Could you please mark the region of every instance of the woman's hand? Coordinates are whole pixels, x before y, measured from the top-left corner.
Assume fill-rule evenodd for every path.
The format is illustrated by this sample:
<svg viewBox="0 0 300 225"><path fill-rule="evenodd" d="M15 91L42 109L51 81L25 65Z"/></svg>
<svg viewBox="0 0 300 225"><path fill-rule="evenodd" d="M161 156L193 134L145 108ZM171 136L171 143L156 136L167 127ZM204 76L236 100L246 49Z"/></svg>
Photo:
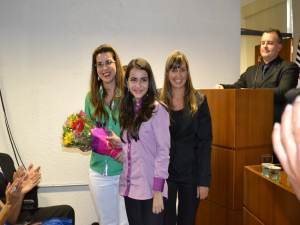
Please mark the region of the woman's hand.
<svg viewBox="0 0 300 225"><path fill-rule="evenodd" d="M153 204L153 212L154 214L158 214L162 212L163 209L164 211L164 205L163 201L162 192L158 191L154 191Z"/></svg>
<svg viewBox="0 0 300 225"><path fill-rule="evenodd" d="M6 194L6 204L9 204L13 206L18 202L21 193L22 187L22 182L23 182L21 178L17 178L13 183L13 184L8 183L5 194Z"/></svg>
<svg viewBox="0 0 300 225"><path fill-rule="evenodd" d="M21 193L23 195L27 194L27 193L35 187L40 181L41 175L40 173L35 173L37 174L34 174L30 179L28 175L25 175L23 182L23 187Z"/></svg>
<svg viewBox="0 0 300 225"><path fill-rule="evenodd" d="M224 89L224 87L222 85L218 84L216 85L215 85L213 89Z"/></svg>
<svg viewBox="0 0 300 225"><path fill-rule="evenodd" d="M122 151L120 151L114 159L116 161L122 164L123 164L123 162L124 160Z"/></svg>
<svg viewBox="0 0 300 225"><path fill-rule="evenodd" d="M13 177L13 181L14 181L19 178L21 178L25 175L24 170L24 168L22 164L21 167L20 165L16 172L14 172Z"/></svg>
<svg viewBox="0 0 300 225"><path fill-rule="evenodd" d="M197 197L198 199L200 195L200 200L201 200L205 199L208 195L209 189L208 187L204 187L198 186L197 189Z"/></svg>
<svg viewBox="0 0 300 225"><path fill-rule="evenodd" d="M30 179L38 173L39 173L39 171L41 167L39 165L36 169L32 170L33 166L33 164L31 163L26 171L24 175L28 175L28 179Z"/></svg>
<svg viewBox="0 0 300 225"><path fill-rule="evenodd" d="M112 144L116 146L120 147L122 146L122 142L120 138L121 137L119 137L115 134L113 130L109 129L108 129L112 134L112 135L107 137L108 140L111 140Z"/></svg>

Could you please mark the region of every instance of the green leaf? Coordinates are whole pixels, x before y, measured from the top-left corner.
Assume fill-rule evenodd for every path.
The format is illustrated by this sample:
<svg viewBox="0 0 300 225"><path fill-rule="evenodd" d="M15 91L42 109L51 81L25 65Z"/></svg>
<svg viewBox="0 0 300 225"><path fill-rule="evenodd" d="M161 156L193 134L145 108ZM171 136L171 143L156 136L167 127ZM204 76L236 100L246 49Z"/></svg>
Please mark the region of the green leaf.
<svg viewBox="0 0 300 225"><path fill-rule="evenodd" d="M63 131L64 133L69 132L69 130L64 124L63 126Z"/></svg>

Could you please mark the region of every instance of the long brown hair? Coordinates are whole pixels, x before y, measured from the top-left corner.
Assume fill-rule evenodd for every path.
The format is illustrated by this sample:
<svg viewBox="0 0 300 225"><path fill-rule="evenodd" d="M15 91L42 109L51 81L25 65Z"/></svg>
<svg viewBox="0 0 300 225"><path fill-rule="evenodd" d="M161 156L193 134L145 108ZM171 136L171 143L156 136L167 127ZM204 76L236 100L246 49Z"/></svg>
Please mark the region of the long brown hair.
<svg viewBox="0 0 300 225"><path fill-rule="evenodd" d="M95 49L92 58L92 68L90 86L91 93L90 98L91 102L95 108L95 110L92 116L94 120L98 116L99 121L102 122L102 115L104 115L104 125L108 122L109 116L107 112L104 107L105 103L105 99L107 95L107 93L103 86L103 81L100 79L98 79L98 76L96 64L96 58L98 54L110 52L113 56L113 58L116 64L116 73L115 77L116 83L116 88L114 92L115 94L117 89L120 91L118 95L113 97L114 104L113 115L113 119L116 124L117 120L114 115L116 110L119 110L119 100L121 96L124 80L124 74L120 60L118 55L115 49L111 45L105 44ZM103 90L103 94L102 99L99 91L101 87Z"/></svg>
<svg viewBox="0 0 300 225"><path fill-rule="evenodd" d="M198 105L194 94L194 90L191 78L188 61L185 55L181 52L177 50L176 50L170 54L166 62L165 68L164 85L161 92L160 96L160 100L165 103L168 107L169 109L172 109L172 86L169 77L169 71L173 69L181 67L183 63L186 63L187 75L187 79L185 85L184 103L184 107L186 107L190 106L191 109L190 112L193 116L197 111L198 109ZM171 114L171 110L169 111Z"/></svg>
<svg viewBox="0 0 300 225"><path fill-rule="evenodd" d="M153 73L150 64L144 59L139 58L137 59L133 59L128 65L125 75L125 79L122 96L120 114L120 120L121 132L120 136L123 143L125 143L122 137L124 131L127 130L127 141L132 137L135 141L139 140L139 130L142 123L148 121L152 116L153 112L155 109L155 100L157 100L156 95L156 87ZM143 97L142 104L136 115L135 112L135 106L136 104L134 96L131 93L128 88L128 82L130 71L135 68L146 71L148 75L149 84L147 93Z"/></svg>

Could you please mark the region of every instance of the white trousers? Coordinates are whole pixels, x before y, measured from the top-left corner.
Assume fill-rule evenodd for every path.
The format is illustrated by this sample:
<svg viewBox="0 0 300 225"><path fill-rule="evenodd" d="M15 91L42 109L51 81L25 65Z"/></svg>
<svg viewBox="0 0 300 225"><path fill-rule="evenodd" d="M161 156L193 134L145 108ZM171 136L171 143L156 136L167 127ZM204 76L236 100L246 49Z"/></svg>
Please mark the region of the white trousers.
<svg viewBox="0 0 300 225"><path fill-rule="evenodd" d="M97 213L98 217L98 221L100 225L129 225L128 221L125 206L124 198L119 195L119 179L120 175L114 176L104 176L99 173L89 169L89 186L92 197Z"/></svg>

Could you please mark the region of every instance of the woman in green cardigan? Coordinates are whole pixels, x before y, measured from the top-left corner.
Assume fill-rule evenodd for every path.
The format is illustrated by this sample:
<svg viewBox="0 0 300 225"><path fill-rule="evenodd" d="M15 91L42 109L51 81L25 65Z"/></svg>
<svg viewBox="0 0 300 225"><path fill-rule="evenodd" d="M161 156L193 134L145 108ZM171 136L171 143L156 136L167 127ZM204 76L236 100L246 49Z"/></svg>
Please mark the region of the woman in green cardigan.
<svg viewBox="0 0 300 225"><path fill-rule="evenodd" d="M124 79L123 71L120 60L117 53L113 47L109 45L101 45L100 47L96 48L93 54L90 92L86 95L85 104L85 112L87 116L106 126L107 129L111 129L118 135L120 135L119 115L119 105ZM114 160L111 156L102 155L92 152L90 164L89 177L89 185L94 204L98 215L99 224L123 225L127 225L128 223L123 196L119 196L119 178L123 168L123 156L121 151Z"/></svg>

